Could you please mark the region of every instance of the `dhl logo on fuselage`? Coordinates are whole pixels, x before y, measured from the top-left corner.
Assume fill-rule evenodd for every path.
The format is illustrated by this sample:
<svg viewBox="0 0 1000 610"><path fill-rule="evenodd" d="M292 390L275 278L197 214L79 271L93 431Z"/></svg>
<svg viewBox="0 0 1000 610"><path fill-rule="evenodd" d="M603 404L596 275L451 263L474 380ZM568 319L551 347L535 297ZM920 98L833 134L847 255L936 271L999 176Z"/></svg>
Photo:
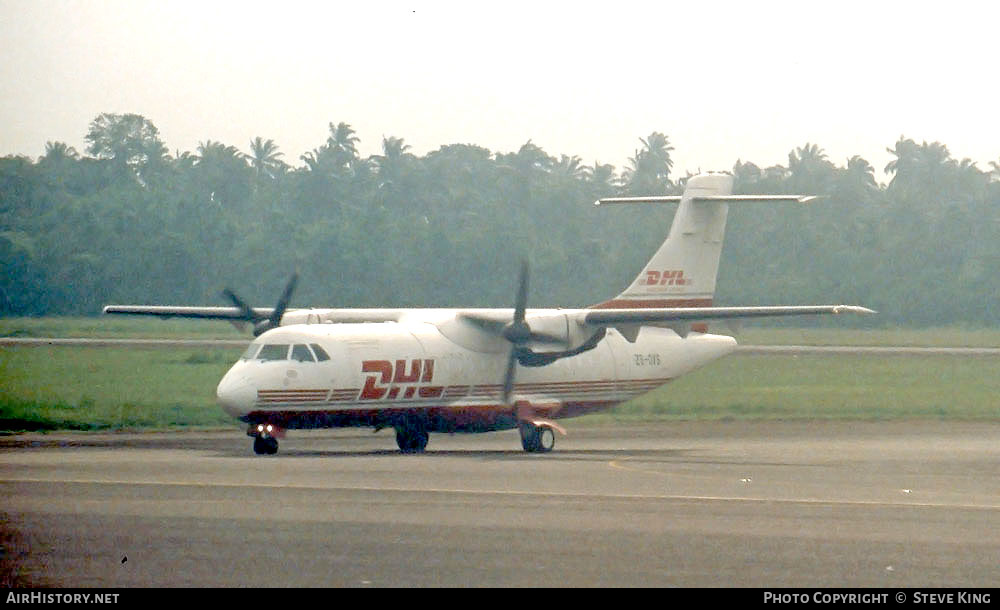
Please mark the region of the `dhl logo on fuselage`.
<svg viewBox="0 0 1000 610"><path fill-rule="evenodd" d="M407 372L407 360L399 359L394 362L387 360L366 360L362 362L362 373L376 373L367 376L360 396L360 400L375 400L382 399L393 400L398 398L409 399L416 395L422 398L433 398L441 396L443 392L443 386L422 385L432 382L434 373L434 359L417 359L409 360L409 371Z"/></svg>

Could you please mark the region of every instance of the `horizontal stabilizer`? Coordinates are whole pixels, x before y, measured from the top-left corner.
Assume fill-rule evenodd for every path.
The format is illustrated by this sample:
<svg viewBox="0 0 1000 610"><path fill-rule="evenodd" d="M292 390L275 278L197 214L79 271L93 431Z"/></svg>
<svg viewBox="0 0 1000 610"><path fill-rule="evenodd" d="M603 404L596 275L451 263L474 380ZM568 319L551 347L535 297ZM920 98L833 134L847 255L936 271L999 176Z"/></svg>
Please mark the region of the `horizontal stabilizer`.
<svg viewBox="0 0 1000 610"><path fill-rule="evenodd" d="M606 309L591 310L585 314L584 320L587 324L600 325L647 323L664 323L680 321L704 321L720 319L744 319L749 318L806 315L841 314L845 313L862 314L876 314L873 310L859 306L845 305L824 305L822 306L773 306L751 307L717 307Z"/></svg>
<svg viewBox="0 0 1000 610"><path fill-rule="evenodd" d="M716 196L694 196L690 198L694 202L716 202L721 203L754 202L768 203L775 202L786 202L809 203L817 198L813 196L788 195L720 195ZM612 197L599 199L593 204L597 206L612 204L661 203L676 203L682 200L683 196L645 196L641 197Z"/></svg>

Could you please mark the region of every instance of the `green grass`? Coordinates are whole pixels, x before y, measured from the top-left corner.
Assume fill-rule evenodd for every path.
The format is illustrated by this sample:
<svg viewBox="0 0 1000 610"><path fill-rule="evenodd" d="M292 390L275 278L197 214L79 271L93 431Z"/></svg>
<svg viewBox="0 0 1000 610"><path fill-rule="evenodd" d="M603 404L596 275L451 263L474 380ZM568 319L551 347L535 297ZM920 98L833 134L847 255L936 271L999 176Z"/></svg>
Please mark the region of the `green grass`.
<svg viewBox="0 0 1000 610"><path fill-rule="evenodd" d="M755 326L748 327L735 335L739 343L749 345L818 345L882 346L933 347L1000 347L1000 329L984 329L953 327L914 329L888 328L884 329L792 328L770 328L758 322ZM728 334L724 326L710 326L711 332Z"/></svg>
<svg viewBox="0 0 1000 610"><path fill-rule="evenodd" d="M144 427L207 426L232 425L234 420L221 411L215 401L215 389L220 378L239 356L241 350L103 348L69 347L0 347L0 430L121 429Z"/></svg>
<svg viewBox="0 0 1000 610"><path fill-rule="evenodd" d="M241 332L228 322L215 320L161 319L153 317L100 316L87 317L0 318L0 337L53 338L81 338L168 339L191 338L196 339L251 339L249 330Z"/></svg>
<svg viewBox="0 0 1000 610"><path fill-rule="evenodd" d="M698 419L893 419L898 418L999 419L1000 411L1000 359L963 357L887 357L844 355L798 356L764 356L732 355L607 413L586 417L582 422L600 424L605 422ZM0 430L107 429L226 426L234 422L216 406L214 391L219 380L242 349L145 349L129 347L36 347L0 347ZM104 317L96 318L0 318L0 336L128 338L211 338L250 339L225 322ZM854 330L821 328L809 329L751 327L737 335L742 344L957 346L1000 347L1000 331L956 328L907 330L895 329Z"/></svg>
<svg viewBox="0 0 1000 610"><path fill-rule="evenodd" d="M985 419L1000 419L1000 359L955 357L884 357L849 355L785 356L732 355L628 403L609 413L596 416L595 420L694 419Z"/></svg>
<svg viewBox="0 0 1000 610"><path fill-rule="evenodd" d="M841 355L801 356L764 356L732 355L611 411L582 419L581 423L666 420L729 419L970 419L993 420L1000 418L1000 359L961 357L884 357ZM215 405L215 385L242 350L52 347L0 347L0 430L111 429L232 426L235 422Z"/></svg>

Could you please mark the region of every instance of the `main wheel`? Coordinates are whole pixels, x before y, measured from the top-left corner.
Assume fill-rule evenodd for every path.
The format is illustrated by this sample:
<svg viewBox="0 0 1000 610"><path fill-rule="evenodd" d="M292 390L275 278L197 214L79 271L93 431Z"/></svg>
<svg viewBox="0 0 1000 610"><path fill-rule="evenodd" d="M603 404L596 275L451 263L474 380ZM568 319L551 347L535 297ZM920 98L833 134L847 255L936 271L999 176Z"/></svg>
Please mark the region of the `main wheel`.
<svg viewBox="0 0 1000 610"><path fill-rule="evenodd" d="M256 436L254 439L253 448L254 452L259 455L272 455L277 453L278 447L278 440L273 437Z"/></svg>
<svg viewBox="0 0 1000 610"><path fill-rule="evenodd" d="M523 422L520 426L520 430L522 445L523 449L527 452L535 452L546 453L553 449L555 442L555 432L551 427L545 426L537 426L531 423Z"/></svg>
<svg viewBox="0 0 1000 610"><path fill-rule="evenodd" d="M543 426L538 428L537 436L538 440L537 451L544 453L550 452L554 448L555 440L555 432L551 427Z"/></svg>
<svg viewBox="0 0 1000 610"><path fill-rule="evenodd" d="M425 426L420 423L414 422L409 422L396 428L396 439L399 449L404 453L418 453L424 451L429 440L429 434Z"/></svg>
<svg viewBox="0 0 1000 610"><path fill-rule="evenodd" d="M523 449L527 452L535 452L539 451L539 433L540 429L536 426L529 423L525 422L520 424L519 430Z"/></svg>

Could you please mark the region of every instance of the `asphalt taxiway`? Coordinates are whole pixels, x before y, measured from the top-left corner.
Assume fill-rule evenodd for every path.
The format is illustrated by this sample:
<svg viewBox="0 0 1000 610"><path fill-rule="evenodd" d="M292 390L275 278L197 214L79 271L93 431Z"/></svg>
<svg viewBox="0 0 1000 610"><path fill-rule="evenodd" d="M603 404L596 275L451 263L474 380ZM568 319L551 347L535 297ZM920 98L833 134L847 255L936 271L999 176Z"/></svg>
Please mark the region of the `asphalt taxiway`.
<svg viewBox="0 0 1000 610"><path fill-rule="evenodd" d="M968 422L683 422L638 426L576 427L568 420L570 436L558 438L555 451L546 455L522 453L516 432L475 435L432 435L426 454L399 455L391 430L290 431L277 456L255 457L242 431L19 435L0 438L0 505L3 584L71 587L216 586L425 587L434 586L963 587L996 586L1000 566L1000 424Z"/></svg>

